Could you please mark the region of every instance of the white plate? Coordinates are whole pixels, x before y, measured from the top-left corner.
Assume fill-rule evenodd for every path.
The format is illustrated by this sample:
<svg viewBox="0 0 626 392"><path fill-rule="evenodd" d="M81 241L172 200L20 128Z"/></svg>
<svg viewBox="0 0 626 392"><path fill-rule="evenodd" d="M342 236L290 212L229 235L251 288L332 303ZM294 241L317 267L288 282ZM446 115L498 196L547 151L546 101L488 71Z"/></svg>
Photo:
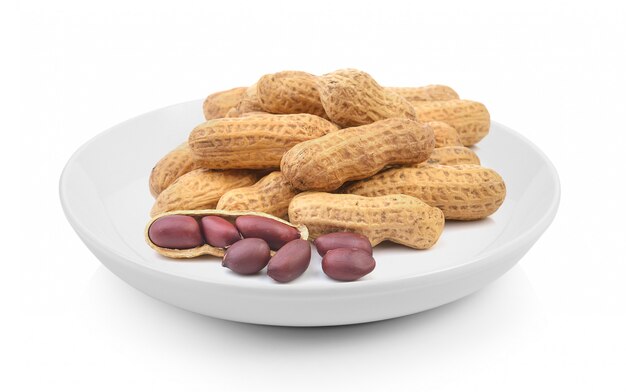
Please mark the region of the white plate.
<svg viewBox="0 0 626 392"><path fill-rule="evenodd" d="M144 241L144 229L153 200L148 190L148 176L155 162L185 139L192 128L203 120L200 100L159 109L127 121L102 133L81 147L69 160L60 179L60 197L67 218L79 236L104 265L129 284L153 297L188 310L219 318L252 323L295 326L315 326L360 323L397 317L422 311L456 300L481 288L507 271L522 257L551 223L558 208L560 189L557 172L544 154L520 134L498 123L492 123L490 134L475 148L485 166L497 169L507 184L507 197L501 208L489 218L476 222L448 222L438 243L428 251L419 251L392 244L384 244L375 248L376 270L360 281L341 283L328 279L321 270L320 259L315 252L310 266L303 276L288 284L275 283L263 273L249 277L239 276L222 267L219 259L209 257L190 261L174 261L158 255Z"/></svg>

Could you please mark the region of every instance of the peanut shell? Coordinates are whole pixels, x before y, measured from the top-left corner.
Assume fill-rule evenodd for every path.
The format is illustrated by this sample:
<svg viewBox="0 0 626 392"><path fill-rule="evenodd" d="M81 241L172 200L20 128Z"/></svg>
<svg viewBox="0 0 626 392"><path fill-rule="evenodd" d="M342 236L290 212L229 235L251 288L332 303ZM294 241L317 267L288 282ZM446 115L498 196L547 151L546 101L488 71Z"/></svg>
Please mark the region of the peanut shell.
<svg viewBox="0 0 626 392"><path fill-rule="evenodd" d="M387 89L403 97L411 103L422 101L440 101L459 99L459 95L450 87L443 85L426 85L428 86L416 87L387 87Z"/></svg>
<svg viewBox="0 0 626 392"><path fill-rule="evenodd" d="M446 146L444 147L440 147L433 150L426 163L431 164L435 164L451 166L467 164L480 165L481 163L479 158L475 152L468 147L460 146ZM415 164L410 166L416 166Z"/></svg>
<svg viewBox="0 0 626 392"><path fill-rule="evenodd" d="M298 193L283 176L280 171L275 171L262 178L255 184L247 187L237 188L231 190L222 195L217 204L217 209L226 210L253 211L267 213L282 218L287 217L289 204L293 197Z"/></svg>
<svg viewBox="0 0 626 392"><path fill-rule="evenodd" d="M428 125L403 118L391 118L363 126L343 129L326 135L322 137L297 144L284 155L281 164L281 172L294 188L301 190L331 191L337 189L345 182L370 177L388 165L419 163L427 159L434 147L434 138L432 129Z"/></svg>
<svg viewBox="0 0 626 392"><path fill-rule="evenodd" d="M500 175L493 170L475 165L467 165L449 166L424 164L417 167L406 167L387 170L368 179L362 180L351 184L343 190L347 193L371 197L399 193L419 198L429 205L441 209L446 219L455 220L475 220L484 218L494 213L503 203L506 193L505 183Z"/></svg>
<svg viewBox="0 0 626 392"><path fill-rule="evenodd" d="M318 80L318 87L322 104L326 113L331 121L342 127L351 127L369 124L381 120L397 117L416 119L415 110L409 102L399 95L382 87L367 73L353 69L343 69L321 76Z"/></svg>
<svg viewBox="0 0 626 392"><path fill-rule="evenodd" d="M294 224L307 226L312 239L328 233L348 231L365 235L370 241L373 247L386 240L418 249L428 249L439 239L444 226L444 215L439 209L430 206L418 199L410 196L397 194L377 197L367 197L345 194L334 194L318 192L306 192L296 196L290 203L289 212L289 219Z"/></svg>
<svg viewBox="0 0 626 392"><path fill-rule="evenodd" d="M213 169L267 169L278 168L283 154L297 143L322 136L329 132L337 130L337 126L318 116L307 114L292 114L288 115L266 115L216 119L208 121L198 126L190 133L188 141L194 158L200 166Z"/></svg>
<svg viewBox="0 0 626 392"><path fill-rule="evenodd" d="M225 117L229 110L237 107L244 97L248 88L246 87L238 87L228 90L214 93L208 96L203 103L203 112L206 120Z"/></svg>
<svg viewBox="0 0 626 392"><path fill-rule="evenodd" d="M309 73L298 71L283 71L277 73L264 75L257 83L257 94L260 105L263 110L267 112L281 114L287 114L308 113L327 118L326 114L321 102L317 84L318 77Z"/></svg>
<svg viewBox="0 0 626 392"><path fill-rule="evenodd" d="M149 185L152 196L156 197L179 177L186 173L198 168L191 155L191 151L187 142L185 142L169 152L155 164L150 173Z"/></svg>
<svg viewBox="0 0 626 392"><path fill-rule="evenodd" d="M412 103L415 110L419 121L441 121L446 123L453 127L458 133L461 141L463 145L468 146L474 145L486 136L489 131L490 125L490 116L485 106L481 103L467 100L451 100L447 101L425 101Z"/></svg>
<svg viewBox="0 0 626 392"><path fill-rule="evenodd" d="M258 174L253 171L239 170L220 171L205 169L197 169L187 173L180 177L167 188L159 194L151 210L150 215L154 216L168 211L177 210L183 210L206 209L215 208L220 197L227 191L231 189L251 185L256 182Z"/></svg>
<svg viewBox="0 0 626 392"><path fill-rule="evenodd" d="M433 129L435 140L435 148L438 148L446 146L463 146L460 139L458 132L452 127L446 123L439 121L430 121L426 123Z"/></svg>

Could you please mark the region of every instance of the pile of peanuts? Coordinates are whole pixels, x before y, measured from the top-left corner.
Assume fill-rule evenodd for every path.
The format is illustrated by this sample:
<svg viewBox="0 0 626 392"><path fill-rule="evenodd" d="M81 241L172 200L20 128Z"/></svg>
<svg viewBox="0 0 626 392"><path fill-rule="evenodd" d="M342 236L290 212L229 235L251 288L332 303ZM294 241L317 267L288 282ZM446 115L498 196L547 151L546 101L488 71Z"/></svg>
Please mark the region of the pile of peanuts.
<svg viewBox="0 0 626 392"><path fill-rule="evenodd" d="M338 280L355 280L370 272L375 266L371 248L386 240L417 249L428 249L438 241L446 220L478 220L493 214L504 201L506 189L503 179L494 170L481 166L479 158L470 147L489 134L490 114L482 103L461 99L451 87L438 85L410 88L381 87L368 73L353 69L342 69L320 76L298 71L285 71L263 76L254 84L208 95L203 105L205 121L191 130L187 141L170 152L155 165L150 176L150 191L156 199L146 231L147 243L160 253L170 258L190 258L206 254L224 256L223 265L233 270L257 272L267 266L269 275L278 281L287 281L281 274L293 279L301 274L284 272L292 268L297 271L308 266L302 245L285 246L277 249L261 247L256 262L244 268L240 261L249 258L250 239L263 239L261 234L249 235L239 227L238 220L265 218L292 229L301 236L290 241L314 239L323 258L322 266L327 275ZM173 217L191 217L198 228L193 241L163 241L152 227L158 220ZM237 232L237 241L230 243L214 243L205 226L214 216L231 225L213 223L221 235ZM323 253L326 241L338 244L337 248ZM369 250L357 246L367 239ZM277 252L271 259L269 250Z"/></svg>

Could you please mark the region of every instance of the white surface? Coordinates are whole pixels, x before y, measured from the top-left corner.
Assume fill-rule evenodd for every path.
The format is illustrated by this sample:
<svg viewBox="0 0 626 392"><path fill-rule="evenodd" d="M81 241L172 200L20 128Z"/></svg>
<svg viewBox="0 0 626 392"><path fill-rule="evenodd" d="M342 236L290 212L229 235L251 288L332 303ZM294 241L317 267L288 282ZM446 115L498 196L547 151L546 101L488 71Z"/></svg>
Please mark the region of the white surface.
<svg viewBox="0 0 626 392"><path fill-rule="evenodd" d="M200 390L287 390L380 389L445 391L624 390L626 382L621 373L626 366L625 264L626 238L624 191L624 120L626 5L620 2L559 2L531 1L511 6L503 2L436 2L341 5L252 4L200 2L171 4L115 2L97 4L61 2L24 3L21 21L15 13L0 12L2 36L7 41L3 78L3 148L3 214L19 247L9 247L3 241L1 285L3 305L1 390ZM63 216L58 198L58 176L71 153L95 134L138 113L203 96L210 91L253 82L261 73L292 68L321 72L346 66L362 67L387 85L448 83L465 97L486 102L494 118L523 133L551 157L562 179L562 203L554 223L517 266L489 287L454 304L410 317L353 327L294 329L248 326L194 315L144 296L108 272L79 240ZM47 224L52 229L33 233L33 220Z"/></svg>
<svg viewBox="0 0 626 392"><path fill-rule="evenodd" d="M504 273L519 260L552 222L558 207L560 192L558 175L546 156L522 136L500 124L493 123L489 133L476 148L483 166L496 168L507 184L507 197L502 206L487 219L475 222L448 222L437 244L428 250L420 251L392 244L382 244L373 250L378 266L372 273L356 282L338 283L326 277L321 270L320 256L314 253L310 267L300 278L289 284L276 284L265 272L244 278L223 268L218 258L173 261L157 253L145 243L144 230L154 200L147 190L149 174L154 162L188 137L188 130L203 121L201 99L159 109L130 119L103 132L79 148L68 161L60 180L60 199L67 218L84 242L110 270L131 285L151 296L182 308L206 315L230 320L272 325L297 326L324 326L376 321L410 314L436 307L473 293ZM115 156L115 160L102 165L102 157Z"/></svg>

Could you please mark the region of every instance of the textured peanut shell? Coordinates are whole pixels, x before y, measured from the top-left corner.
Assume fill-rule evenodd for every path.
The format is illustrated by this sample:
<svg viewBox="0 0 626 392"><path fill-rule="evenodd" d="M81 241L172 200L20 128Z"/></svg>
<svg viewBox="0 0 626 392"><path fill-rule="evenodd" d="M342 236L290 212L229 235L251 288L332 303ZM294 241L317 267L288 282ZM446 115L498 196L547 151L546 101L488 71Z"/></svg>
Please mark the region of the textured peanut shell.
<svg viewBox="0 0 626 392"><path fill-rule="evenodd" d="M387 90L391 91L403 97L411 103L422 101L438 101L459 99L459 95L450 87L443 85L426 85L428 86L416 87L387 87Z"/></svg>
<svg viewBox="0 0 626 392"><path fill-rule="evenodd" d="M453 127L458 133L461 141L463 145L468 146L474 145L486 136L489 131L490 125L490 116L485 106L481 103L467 100L451 100L447 101L425 101L412 103L415 110L419 121L441 121L446 123Z"/></svg>
<svg viewBox="0 0 626 392"><path fill-rule="evenodd" d="M306 226L299 226L271 215L259 212L239 211L225 211L217 209L202 209L200 210L178 210L162 213L152 217L145 227L144 235L147 244L160 254L169 258L182 259L193 258L204 255L211 255L220 257L224 256L226 249L216 247L206 244L199 247L188 249L177 249L163 248L156 245L150 240L149 233L149 229L154 221L164 216L171 215L185 215L199 218L205 216L219 216L229 221L234 224L234 220L240 216L259 216L269 218L295 228L300 232L301 239L308 240L308 231Z"/></svg>
<svg viewBox="0 0 626 392"><path fill-rule="evenodd" d="M427 161L428 164L433 164L446 165L450 166L467 164L480 165L481 163L479 158L475 152L467 147L461 146L446 146L444 147L435 148L432 152ZM410 166L416 166L415 164Z"/></svg>
<svg viewBox="0 0 626 392"><path fill-rule="evenodd" d="M283 176L280 171L275 171L262 178L258 182L251 186L233 189L225 193L219 200L217 204L217 209L226 210L253 211L267 213L282 218L287 217L289 204L293 197L298 193Z"/></svg>
<svg viewBox="0 0 626 392"><path fill-rule="evenodd" d="M243 113L263 111L258 100L257 91L257 86L258 85L254 84L247 88L240 101L236 106L232 108L227 112L225 117L240 117Z"/></svg>
<svg viewBox="0 0 626 392"><path fill-rule="evenodd" d="M273 115L249 116L238 118L226 118L210 120L198 126L190 133L188 141L194 158L202 167L214 169L263 169L278 168L283 154L297 143L322 136L329 132L337 130L337 126L318 116L307 114L292 114L288 115Z"/></svg>
<svg viewBox="0 0 626 392"><path fill-rule="evenodd" d="M500 175L493 170L475 165L460 165L456 166L428 165L424 164L414 168L407 167L388 170L368 179L356 182L345 188L345 192L370 197L398 193L417 197L432 206L441 209L448 220L475 220L484 218L494 213L503 202L506 194L506 188L503 180Z"/></svg>
<svg viewBox="0 0 626 392"><path fill-rule="evenodd" d="M206 209L215 208L220 197L228 190L254 184L257 180L258 174L252 171L240 170L219 171L206 169L197 169L187 173L180 177L167 188L159 194L151 210L150 215L154 216L168 211L177 210L183 210Z"/></svg>
<svg viewBox="0 0 626 392"><path fill-rule="evenodd" d="M369 177L390 165L418 163L426 160L434 148L434 138L432 129L428 125L403 118L391 118L363 126L343 129L318 138L297 144L284 155L281 164L281 171L294 188L301 190L331 191L337 189L345 182Z"/></svg>
<svg viewBox="0 0 626 392"><path fill-rule="evenodd" d="M267 112L281 114L287 114L308 113L327 118L326 114L321 102L317 84L317 76L301 71L284 71L276 73L264 75L257 83L257 92L258 100L262 109Z"/></svg>
<svg viewBox="0 0 626 392"><path fill-rule="evenodd" d="M426 123L433 129L435 140L435 148L438 148L446 146L463 146L460 140L458 132L452 127L446 123L439 121L430 121Z"/></svg>
<svg viewBox="0 0 626 392"><path fill-rule="evenodd" d="M331 121L342 127L351 127L369 124L381 120L396 117L415 119L416 115L415 110L409 102L399 95L382 87L367 73L353 69L343 69L321 76L318 80L318 87L322 104L326 113Z"/></svg>
<svg viewBox="0 0 626 392"><path fill-rule="evenodd" d="M161 158L153 168L150 175L149 182L149 188L151 193L155 198L165 189L178 178L192 170L198 168L193 159L188 143L185 142Z"/></svg>
<svg viewBox="0 0 626 392"><path fill-rule="evenodd" d="M274 114L270 113L261 111L252 111L254 112L249 112L243 113L236 117L242 117L261 116L271 116Z"/></svg>
<svg viewBox="0 0 626 392"><path fill-rule="evenodd" d="M225 117L228 111L238 106L244 97L248 88L246 87L238 87L228 90L214 93L208 96L203 103L203 111L204 115L207 120Z"/></svg>
<svg viewBox="0 0 626 392"><path fill-rule="evenodd" d="M310 237L314 239L325 234L342 231L358 233L367 236L373 247L386 240L417 249L428 249L439 239L444 226L444 215L439 209L429 206L417 198L405 195L389 195L378 197L367 197L345 194L334 194L318 192L306 192L296 196L289 205L289 218L292 223L298 225L304 225L308 228Z"/></svg>

